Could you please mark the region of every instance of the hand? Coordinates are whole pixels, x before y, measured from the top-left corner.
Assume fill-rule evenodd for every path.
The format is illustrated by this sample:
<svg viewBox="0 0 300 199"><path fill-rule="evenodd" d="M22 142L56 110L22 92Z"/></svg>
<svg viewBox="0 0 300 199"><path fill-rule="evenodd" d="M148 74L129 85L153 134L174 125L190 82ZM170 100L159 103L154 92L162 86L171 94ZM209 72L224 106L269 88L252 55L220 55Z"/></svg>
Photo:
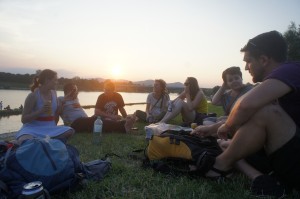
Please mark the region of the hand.
<svg viewBox="0 0 300 199"><path fill-rule="evenodd" d="M149 115L146 119L146 120L148 123L152 123L155 122L154 119L155 118L151 115Z"/></svg>
<svg viewBox="0 0 300 199"><path fill-rule="evenodd" d="M204 137L211 136L212 134L212 132L210 126L205 126L201 125L197 127L189 134L198 136L200 137Z"/></svg>
<svg viewBox="0 0 300 199"><path fill-rule="evenodd" d="M185 91L185 95L189 95L190 93L190 87L189 86L185 86L184 93Z"/></svg>
<svg viewBox="0 0 300 199"><path fill-rule="evenodd" d="M223 151L225 151L231 143L231 139L225 140L221 139L217 139L217 142L220 147Z"/></svg>
<svg viewBox="0 0 300 199"><path fill-rule="evenodd" d="M222 124L218 129L217 133L219 138L222 139L227 140L228 138L228 136L227 136L230 131L230 129L225 125L227 124Z"/></svg>
<svg viewBox="0 0 300 199"><path fill-rule="evenodd" d="M229 88L226 82L223 82L222 87L226 89L230 89Z"/></svg>
<svg viewBox="0 0 300 199"><path fill-rule="evenodd" d="M43 109L43 113L50 115L52 114L52 102L50 101L46 101L44 104L43 108L41 109Z"/></svg>
<svg viewBox="0 0 300 199"><path fill-rule="evenodd" d="M115 120L118 121L116 120L121 120L122 118L122 116L118 115L111 115L111 119Z"/></svg>

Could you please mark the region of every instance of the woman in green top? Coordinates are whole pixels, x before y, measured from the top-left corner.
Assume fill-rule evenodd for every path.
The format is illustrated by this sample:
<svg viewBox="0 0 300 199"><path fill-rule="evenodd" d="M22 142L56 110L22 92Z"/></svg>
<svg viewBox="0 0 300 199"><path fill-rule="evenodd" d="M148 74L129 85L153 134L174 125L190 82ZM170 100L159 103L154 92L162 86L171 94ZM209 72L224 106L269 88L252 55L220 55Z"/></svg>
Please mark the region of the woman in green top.
<svg viewBox="0 0 300 199"><path fill-rule="evenodd" d="M172 119L176 117L180 112L182 116L182 120L186 123L191 123L195 121L197 114L204 114L206 115L208 111L207 102L206 98L201 88L199 88L198 82L196 78L192 77L188 77L185 82L184 85L185 86L184 90L177 98L170 102L169 106L168 111L161 121L159 122L167 123Z"/></svg>

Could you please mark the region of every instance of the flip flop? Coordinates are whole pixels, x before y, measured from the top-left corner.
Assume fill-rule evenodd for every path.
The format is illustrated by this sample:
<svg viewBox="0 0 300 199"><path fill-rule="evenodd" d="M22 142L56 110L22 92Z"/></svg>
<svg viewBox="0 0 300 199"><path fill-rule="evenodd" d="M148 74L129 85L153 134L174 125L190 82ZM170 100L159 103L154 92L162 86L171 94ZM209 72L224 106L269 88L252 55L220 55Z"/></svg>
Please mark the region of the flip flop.
<svg viewBox="0 0 300 199"><path fill-rule="evenodd" d="M215 159L216 157L210 154L206 151L199 156L197 163L197 169L200 173L201 171L202 176L208 179L215 181L219 183L222 183L226 181L230 180L230 176L232 175L234 170L232 169L225 171L220 170L212 166L215 164ZM212 171L219 175L216 176L206 176L206 174L210 171Z"/></svg>

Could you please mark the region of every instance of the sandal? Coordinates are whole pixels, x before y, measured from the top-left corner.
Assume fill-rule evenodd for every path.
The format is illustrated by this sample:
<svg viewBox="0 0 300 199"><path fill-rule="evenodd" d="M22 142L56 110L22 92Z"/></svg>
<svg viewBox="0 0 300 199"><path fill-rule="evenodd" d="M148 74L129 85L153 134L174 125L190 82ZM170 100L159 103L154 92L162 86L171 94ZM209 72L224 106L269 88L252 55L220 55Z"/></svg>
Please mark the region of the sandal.
<svg viewBox="0 0 300 199"><path fill-rule="evenodd" d="M230 179L229 176L233 173L233 169L227 170L229 171L224 171L214 168L213 166L215 163L215 156L206 151L199 156L199 157L197 161L197 171L201 173L203 177L213 180L219 183L221 183ZM210 171L212 171L218 174L220 175L210 177L205 175Z"/></svg>

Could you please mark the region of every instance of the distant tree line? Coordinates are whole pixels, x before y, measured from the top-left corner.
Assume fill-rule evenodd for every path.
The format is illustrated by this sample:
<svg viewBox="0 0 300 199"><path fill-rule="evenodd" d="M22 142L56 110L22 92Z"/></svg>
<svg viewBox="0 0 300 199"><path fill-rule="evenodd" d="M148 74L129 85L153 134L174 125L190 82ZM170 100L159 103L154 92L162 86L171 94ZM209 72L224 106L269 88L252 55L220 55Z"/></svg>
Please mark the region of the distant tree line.
<svg viewBox="0 0 300 199"><path fill-rule="evenodd" d="M285 38L287 42L288 48L288 60L291 61L300 61L300 25L298 25L298 29L294 22L290 22L292 23L288 26L288 29L283 35Z"/></svg>
<svg viewBox="0 0 300 199"><path fill-rule="evenodd" d="M29 89L36 74L14 74L10 73L0 72L0 88L3 89ZM62 77L58 79L58 90L63 90L64 83L65 84L69 82L73 82L77 85L79 90L82 91L103 91L104 83L105 82L101 82L96 79L82 79L78 77L70 78L66 78ZM151 92L153 88L151 87L153 86L145 86L137 84L132 83L134 82L128 81L115 81L116 89L117 91L122 92ZM181 92L183 88L169 88L170 93L171 92ZM38 74L41 70L37 70L36 73Z"/></svg>
<svg viewBox="0 0 300 199"><path fill-rule="evenodd" d="M33 77L41 71L37 69L36 74L15 74L0 72L0 88L5 89L28 89L32 83ZM288 61L300 61L300 25L298 25L298 29L294 22L292 22L288 27L287 31L283 33L283 35L287 41L288 49ZM58 86L58 90L62 90L64 84L68 82L72 81L78 86L79 90L84 91L103 91L104 82L100 82L96 79L82 79L79 77L75 77L70 79L62 77L58 79L59 84ZM145 86L134 83L130 81L116 81L115 83L117 91L124 92L147 92L147 93L152 91L152 86ZM203 88L204 93L208 98L215 94L220 87L221 86L216 86L212 88ZM183 88L168 88L169 92L174 93L178 93L182 92Z"/></svg>
<svg viewBox="0 0 300 199"><path fill-rule="evenodd" d="M36 74L15 74L0 72L0 89L30 89L31 83ZM63 90L63 85L69 82L74 82L78 87L79 91L103 91L104 82L100 82L96 79L82 79L78 77L70 78L66 78L62 77L58 79L58 86L57 90ZM154 86L147 86L136 84L130 81L115 81L116 91L121 92L133 92L144 93L142 92L148 93L152 92ZM204 93L208 97L212 95L217 91L219 87L217 85L214 89L208 88L203 88ZM169 93L179 93L183 91L183 88L168 88ZM41 72L37 69L37 73Z"/></svg>

